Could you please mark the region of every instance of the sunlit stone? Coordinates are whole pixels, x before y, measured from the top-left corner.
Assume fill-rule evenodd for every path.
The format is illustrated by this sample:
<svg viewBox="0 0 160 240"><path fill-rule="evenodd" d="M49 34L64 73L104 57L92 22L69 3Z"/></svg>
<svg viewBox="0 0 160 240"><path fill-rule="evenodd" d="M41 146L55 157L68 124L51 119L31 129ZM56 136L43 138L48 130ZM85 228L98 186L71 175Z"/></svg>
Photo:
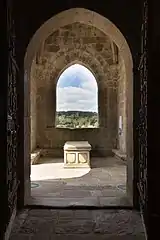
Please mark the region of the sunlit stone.
<svg viewBox="0 0 160 240"><path fill-rule="evenodd" d="M91 145L87 142L89 141L69 141L65 143L64 148L64 167L76 168L85 167L90 167L90 157Z"/></svg>

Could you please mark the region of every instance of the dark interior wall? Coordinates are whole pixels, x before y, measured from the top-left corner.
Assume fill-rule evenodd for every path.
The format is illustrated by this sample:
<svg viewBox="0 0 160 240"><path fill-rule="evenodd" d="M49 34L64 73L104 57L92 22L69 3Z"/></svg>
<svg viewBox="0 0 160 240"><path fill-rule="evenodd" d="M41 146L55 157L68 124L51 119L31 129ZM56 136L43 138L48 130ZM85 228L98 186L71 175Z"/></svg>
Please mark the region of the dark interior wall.
<svg viewBox="0 0 160 240"><path fill-rule="evenodd" d="M77 7L88 8L86 9L92 10L104 16L114 23L119 29L125 37L132 51L134 60L136 60L136 55L139 51L140 36L141 20L141 1L135 0L137 1L131 0L132 1L123 0L119 1L115 0L107 0L109 1L102 0L100 5L98 1L92 1L90 0L86 1L82 0L72 1L63 0L55 1L48 0L36 1L38 0L32 1L25 1L21 2L17 0L15 2L16 13L17 22L16 20L17 30L17 37L21 43L21 47L24 51L30 40L32 36L35 32L43 23L54 15L62 11L66 10L70 8Z"/></svg>
<svg viewBox="0 0 160 240"><path fill-rule="evenodd" d="M1 52L5 53L0 55L0 59L3 64L3 66L0 70L1 76L3 76L2 81L2 85L0 89L0 110L1 108L0 115L0 130L1 132L0 137L1 151L2 149L1 154L2 158L0 162L0 189L1 193L0 216L0 239L2 239L4 232L5 232L7 219L8 217L5 211L7 211L8 206L7 205L7 180L6 176L7 162L7 136L6 131L7 133L7 128L6 124L7 118L6 110L7 106L7 92L8 86L7 82L8 76L8 64L9 58L5 56L8 56L8 38L7 29L6 27L3 35L2 33L2 44L4 47L4 51ZM7 11L7 4L3 7L3 12L0 4L0 11L2 19L2 23L6 23Z"/></svg>
<svg viewBox="0 0 160 240"><path fill-rule="evenodd" d="M159 90L160 82L159 84L160 74L159 67L160 45L160 29L159 25L160 21L159 4L159 0L154 0L148 4L148 37L149 41L148 42L148 100L147 98L148 104L148 130L147 134L148 144L148 175L147 173L148 179L148 210L149 208L148 215L149 219L148 226L148 231L149 239L156 238L156 235L159 234L160 218L160 192L159 182L159 171L160 167L159 154L159 146L160 126L159 128L160 120L160 114L156 111L160 109L160 94Z"/></svg>

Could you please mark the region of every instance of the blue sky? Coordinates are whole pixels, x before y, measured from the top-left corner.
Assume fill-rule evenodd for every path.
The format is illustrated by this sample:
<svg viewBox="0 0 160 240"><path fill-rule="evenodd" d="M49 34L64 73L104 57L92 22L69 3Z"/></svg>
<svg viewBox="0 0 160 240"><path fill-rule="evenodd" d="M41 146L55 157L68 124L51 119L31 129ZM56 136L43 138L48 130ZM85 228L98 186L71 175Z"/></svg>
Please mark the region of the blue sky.
<svg viewBox="0 0 160 240"><path fill-rule="evenodd" d="M57 111L67 111L71 110L88 111L92 111L97 112L98 110L98 101L97 96L98 98L97 89L97 83L94 76L93 75L88 69L83 66L79 64L74 64L65 70L61 75L58 81L57 86Z"/></svg>

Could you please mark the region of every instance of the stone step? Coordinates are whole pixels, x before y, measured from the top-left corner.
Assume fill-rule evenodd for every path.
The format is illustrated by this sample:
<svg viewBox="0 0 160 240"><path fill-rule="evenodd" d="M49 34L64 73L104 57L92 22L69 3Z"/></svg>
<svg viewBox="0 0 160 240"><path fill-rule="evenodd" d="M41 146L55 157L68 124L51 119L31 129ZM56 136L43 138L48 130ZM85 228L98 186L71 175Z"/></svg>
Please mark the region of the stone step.
<svg viewBox="0 0 160 240"><path fill-rule="evenodd" d="M126 153L124 153L118 149L113 149L112 152L114 153L115 157L119 157L117 158L124 160L125 162L126 158Z"/></svg>
<svg viewBox="0 0 160 240"><path fill-rule="evenodd" d="M34 150L31 154L31 165L33 165L37 163L41 156L41 149L38 149Z"/></svg>
<svg viewBox="0 0 160 240"><path fill-rule="evenodd" d="M59 208L78 207L82 207L80 208L87 207L91 207L96 208L105 207L128 208L132 208L132 204L127 197L127 196L107 197L97 197L69 198L65 198L63 197L59 198L42 196L38 196L36 197L31 197L28 201L27 205L30 206L39 206L54 207Z"/></svg>

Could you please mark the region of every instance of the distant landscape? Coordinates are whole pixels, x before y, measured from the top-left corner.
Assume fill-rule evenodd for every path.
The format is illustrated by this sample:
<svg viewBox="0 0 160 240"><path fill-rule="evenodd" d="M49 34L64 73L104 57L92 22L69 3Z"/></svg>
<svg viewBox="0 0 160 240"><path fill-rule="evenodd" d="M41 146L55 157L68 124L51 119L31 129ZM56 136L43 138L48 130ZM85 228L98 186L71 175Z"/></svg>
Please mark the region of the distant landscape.
<svg viewBox="0 0 160 240"><path fill-rule="evenodd" d="M58 111L60 112L56 112L56 127L59 128L73 128L71 129L78 128L97 128L98 126L98 113L94 112L82 111Z"/></svg>

